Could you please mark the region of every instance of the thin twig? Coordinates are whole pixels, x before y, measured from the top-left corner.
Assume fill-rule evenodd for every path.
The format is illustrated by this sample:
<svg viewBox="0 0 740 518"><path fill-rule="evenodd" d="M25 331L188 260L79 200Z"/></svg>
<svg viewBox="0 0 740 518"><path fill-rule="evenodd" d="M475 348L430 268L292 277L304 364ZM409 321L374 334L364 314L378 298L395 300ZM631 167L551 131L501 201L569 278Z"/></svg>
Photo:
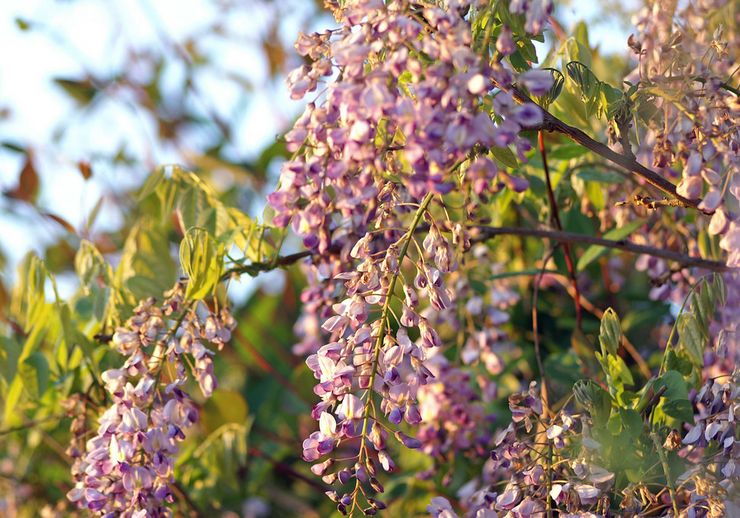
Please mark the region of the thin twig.
<svg viewBox="0 0 740 518"><path fill-rule="evenodd" d="M643 254L677 262L684 268L697 267L716 272L736 271L739 269L729 267L723 262L701 258L677 252L649 246L636 244L626 240L611 240L589 235L560 231L554 231L545 229L510 227L474 226L469 228L471 232L471 242L481 242L500 235L516 235L552 239L560 242L567 243L594 245L617 249L637 254Z"/></svg>
<svg viewBox="0 0 740 518"><path fill-rule="evenodd" d="M297 480L301 480L313 488L321 492L325 492L329 487L293 469L290 465L275 459L263 451L255 447L250 447L248 451L251 456L264 459L273 465L273 467L278 474L286 475Z"/></svg>
<svg viewBox="0 0 740 518"><path fill-rule="evenodd" d="M543 167L545 175L548 196L551 212L551 219L559 232L563 230L559 214L559 208L554 193L551 180L544 141L544 133L541 129L538 133L538 139L539 149L543 163ZM582 311L580 303L580 295L577 280L576 270L571 253L571 249L569 243L563 242L563 246L566 265L572 284L574 292L574 299L576 314L576 328L582 332Z"/></svg>
<svg viewBox="0 0 740 518"><path fill-rule="evenodd" d="M171 486L180 499L190 508L191 512L191 516L198 518L205 516L196 503L192 499L188 494L184 487L177 481L175 480Z"/></svg>
<svg viewBox="0 0 740 518"><path fill-rule="evenodd" d="M269 361L260 353L242 333L238 328L234 331L233 336L236 340L238 344L245 348L249 354L251 354L259 366L274 377L278 382L281 385L299 399L310 406L313 405L303 395L301 391L288 379L279 371L271 365Z"/></svg>
<svg viewBox="0 0 740 518"><path fill-rule="evenodd" d="M66 412L65 414L53 415L42 418L25 423L17 426L11 427L4 429L0 429L0 436L6 435L17 432L21 432L35 427L47 422L53 421L57 421L67 417Z"/></svg>
<svg viewBox="0 0 740 518"><path fill-rule="evenodd" d="M539 336L538 321L538 303L539 287L542 280L547 269L547 264L554 254L556 248L554 247L547 252L543 258L542 268L535 280L533 292L532 309L532 318L533 340L536 359L541 379L541 395L543 406L543 413L545 417L550 416L549 400L547 386L546 371L545 371L541 353Z"/></svg>
<svg viewBox="0 0 740 518"><path fill-rule="evenodd" d="M716 272L734 271L738 268L732 268L720 261L711 260L650 246L637 244L624 240L611 240L589 235L568 232L529 228L481 226L472 225L468 227L472 234L472 242L481 242L500 235L513 235L546 238L555 240L564 243L594 245L618 249L637 254L643 254L676 262L683 267L697 267ZM237 266L226 271L222 277L224 281L234 275L248 274L252 276L296 263L312 255L312 251L303 251L296 253L277 257L274 261ZM428 226L420 225L416 231L424 232L428 230Z"/></svg>
<svg viewBox="0 0 740 518"><path fill-rule="evenodd" d="M651 431L650 436L658 454L663 472L666 478L666 484L668 487L672 506L675 518L679 516L679 512L676 492L675 485L670 472L670 467L659 437L656 431Z"/></svg>
<svg viewBox="0 0 740 518"><path fill-rule="evenodd" d="M284 256L278 256L275 260L268 262L256 262L237 266L228 270L222 275L221 280L224 281L235 275L247 274L251 276L255 276L263 272L267 272L283 266L289 266L303 259L312 255L312 251L304 251Z"/></svg>

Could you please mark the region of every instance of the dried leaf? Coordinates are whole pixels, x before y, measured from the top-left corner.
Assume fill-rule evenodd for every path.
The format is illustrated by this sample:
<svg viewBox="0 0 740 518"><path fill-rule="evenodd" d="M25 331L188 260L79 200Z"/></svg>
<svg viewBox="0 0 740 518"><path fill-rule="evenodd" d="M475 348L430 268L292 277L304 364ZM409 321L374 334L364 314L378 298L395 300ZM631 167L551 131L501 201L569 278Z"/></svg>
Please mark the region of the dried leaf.
<svg viewBox="0 0 740 518"><path fill-rule="evenodd" d="M85 180L88 180L92 175L92 168L90 162L82 160L78 162L78 169Z"/></svg>
<svg viewBox="0 0 740 518"><path fill-rule="evenodd" d="M76 230L72 224L60 216L55 214L46 212L42 212L43 216L52 220L56 222L66 230L71 233L75 234Z"/></svg>

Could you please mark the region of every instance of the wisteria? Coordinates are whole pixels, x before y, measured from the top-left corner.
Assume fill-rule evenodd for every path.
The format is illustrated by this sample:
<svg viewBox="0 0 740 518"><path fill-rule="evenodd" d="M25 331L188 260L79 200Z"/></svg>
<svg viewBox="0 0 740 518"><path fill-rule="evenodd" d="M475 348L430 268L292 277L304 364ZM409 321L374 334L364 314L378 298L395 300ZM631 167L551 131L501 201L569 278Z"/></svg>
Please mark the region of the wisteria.
<svg viewBox="0 0 740 518"><path fill-rule="evenodd" d="M648 3L633 19L638 32L630 37L629 45L638 57L638 66L628 79L638 81L645 96L656 96L660 117L650 119L638 153L667 176L680 179L676 192L691 198L704 197L700 208L712 213L706 228L709 234L721 236L720 247L726 252L728 265L738 267L738 230L737 201L740 197L740 178L735 174L740 164L740 106L736 90L726 79L736 72L734 58L728 47L738 40L736 25L720 25L712 33L706 29L708 15L730 7L725 1L688 3L684 8L674 3L656 0ZM737 342L737 331L729 322L722 339L735 351ZM727 274L728 286L731 293L737 293L737 274ZM737 312L737 302L732 302L727 307L733 314ZM681 297L675 291L673 297Z"/></svg>
<svg viewBox="0 0 740 518"><path fill-rule="evenodd" d="M333 495L340 511L354 513L362 494L372 515L380 500L368 498L364 484L376 492L374 457L388 469L387 428L379 419L382 413L389 424L419 426L418 440L395 431L402 444L438 456L448 450L471 451L486 449L494 425L476 402L486 395L472 390L470 376L452 366L438 350L445 344L439 333L450 319L449 310L462 301L471 315L480 314L481 299L467 295L463 284L452 280L470 246L466 229L445 214L443 224L434 206L445 208L441 196L460 189L482 200L506 187L516 192L528 189L527 179L508 174L481 150L512 146L520 160L526 160L531 144L519 136L522 129L543 123L542 112L532 104L516 104L510 88L515 84L537 98L547 95L554 82L550 71L533 69L518 75L472 41L470 22L481 2L454 2L445 9L406 2L356 2L333 7L339 30L300 36L296 48L309 62L294 71L288 81L294 99L318 92L285 140L298 155L283 166L279 189L269 197L280 224L292 223L292 228L317 255L309 272L310 285L303 294L305 312L296 330L303 339L296 352L310 355L307 362L319 383L314 390L322 400L312 411L321 428L304 441L304 459L315 462L358 437L360 446L353 466L344 469L327 459L313 467L328 482L357 480L351 493ZM637 23L643 37L632 37L629 44L639 55L640 95L649 95L649 88L678 88L685 97L677 102L662 101L666 125L671 113L687 122L669 127L675 136L651 127L643 142L654 142L652 165L672 175L671 164L683 160L683 176L676 193L689 199L704 198L698 209L712 213L710 233L724 235L721 246L729 252L729 266L736 266L731 243L734 227L718 189L733 190L738 178L726 173L737 166L736 98L715 78L727 76L725 40L691 42L711 65L681 71L665 63L668 39L678 60L681 39L672 32L670 12ZM470 335L461 356L465 363L482 361L491 373L501 372L501 360L488 344L506 318L485 322L489 327ZM579 502L591 510L604 509L601 490L581 479L545 491L575 513ZM513 480L511 488L488 500L491 508L524 516L542 512L546 497L536 492L525 498ZM655 298L680 297L682 291L669 289L671 279L686 287L686 272L670 271L664 261L644 256L638 266L656 279ZM526 32L541 33L553 6L548 2L511 2L511 14L524 14ZM734 357L735 319L719 316L721 351ZM504 23L498 31L494 49L505 57L515 50L510 29ZM737 315L735 274L728 274L726 315ZM574 421L569 417L567 423L552 424L546 436L559 443ZM531 432L531 407L524 406L524 417L516 418L519 406L512 406L515 423L522 418ZM412 281L402 270L406 260L417 269ZM392 312L392 298L400 297L400 316ZM672 84L676 73L685 78L679 85ZM697 84L702 96L688 95ZM434 507L440 513L452 512L443 505ZM494 91L490 105L484 98ZM420 339L409 339L415 329Z"/></svg>
<svg viewBox="0 0 740 518"><path fill-rule="evenodd" d="M220 349L229 341L234 322L227 309L214 313L202 310L184 299L184 284L179 283L164 295L165 299L159 307L152 298L140 302L131 318L112 335L111 344L126 359L121 367L104 371L101 380L112 403L98 418L93 437L85 440L88 430L85 424L87 406L79 399L70 403L70 409L75 411L72 430L75 434L68 452L75 461L71 471L77 485L66 496L80 507L104 516L142 517L172 515L167 505L174 500L172 489L174 464L180 443L189 429L199 420L198 407L186 391L189 374L196 380L204 397L210 397L217 385L211 357L214 353L207 345Z"/></svg>
<svg viewBox="0 0 740 518"><path fill-rule="evenodd" d="M382 413L392 425L419 425L425 412L439 412L432 407L452 405L452 412L468 412L468 405L478 397L467 388L471 382L466 375L441 367L447 376L460 376L461 389L470 392L458 402L431 404L433 390L450 390L443 381L426 386L441 366L429 358L443 344L429 314L451 308L453 295L444 278L458 267L458 258L469 245L465 229L454 222L451 241L432 218L436 197L456 188L459 167L478 146L514 146L521 160L530 144L517 133L542 121L538 110L516 104L509 93L495 96L495 119L482 103L482 97L494 87L510 86L515 74L498 63L487 64L474 46L464 10L477 8L473 3L456 3L447 9L404 2L353 2L333 12L342 27L331 32L301 35L295 48L312 62L293 71L288 81L295 99L318 90L317 100L311 103L285 138L292 149L304 151L283 166L279 189L268 198L278 214L276 222L292 222L292 227L322 259L311 267L313 283L304 291L303 344L296 350L314 353L306 360L319 382L314 391L322 399L312 413L322 426L304 442L304 458L314 461L353 438L361 438L357 463L348 470L323 476L327 479L356 477L357 483L348 501L340 497L339 509L354 511L375 455L387 456L384 427L378 420ZM527 188L527 180L499 170L491 159L481 155L469 167L464 177L479 197L507 187L518 192ZM461 417L461 429L442 441L484 446L478 410ZM437 450L435 435L448 433L424 428L418 441L397 432L396 436L406 446ZM533 94L545 93L552 83L551 74L530 72L521 79ZM406 259L417 265L413 282L400 273ZM391 314L391 301L403 292L401 315ZM538 27L547 7L532 17L531 24ZM421 243L415 237L424 225L430 227ZM410 330L419 330L419 341L410 339ZM421 312L420 300L429 300L430 307ZM397 318L400 328L394 333L391 318ZM387 178L394 175L404 178L403 184ZM377 407L373 392L382 395Z"/></svg>
<svg viewBox="0 0 740 518"><path fill-rule="evenodd" d="M88 241L73 265L81 284L73 309L85 317L75 322L54 285L54 303L43 289L51 275L32 260L12 301L20 322L8 321L24 341L1 359L18 357L18 382L0 384L20 409L44 383L65 388L62 418L69 426L72 483L65 487L68 507L106 517L204 515L240 505L247 516L309 509L352 515L514 518L658 516L696 518L740 515L738 347L740 312L740 118L737 16L732 2L647 0L633 18L634 31L624 44L624 57L606 56L591 42L587 24L564 28L552 0L325 0L329 29L298 34L286 92L303 110L270 153L278 155L279 174L262 219L248 217L233 191L219 192L217 179L165 167L137 193L145 214L158 214L161 225L137 221L120 257L106 258ZM151 291L164 272L145 270L137 248L169 260L164 236L183 240L163 297ZM252 278L247 302L233 314L224 305L240 277L296 267L275 286ZM54 338L53 363L40 361L36 339L45 333ZM38 331L29 322L40 321L58 309L53 328ZM215 379L234 358L245 365ZM230 503L217 491L227 485L234 490ZM258 505L263 497L279 502L274 509ZM271 318L294 330L275 329Z"/></svg>

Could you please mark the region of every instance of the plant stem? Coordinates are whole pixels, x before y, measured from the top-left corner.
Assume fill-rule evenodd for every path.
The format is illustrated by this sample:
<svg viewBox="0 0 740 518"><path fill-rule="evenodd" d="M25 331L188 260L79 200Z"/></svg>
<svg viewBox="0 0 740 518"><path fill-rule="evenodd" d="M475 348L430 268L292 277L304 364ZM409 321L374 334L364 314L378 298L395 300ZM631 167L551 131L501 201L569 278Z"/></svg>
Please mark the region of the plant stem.
<svg viewBox="0 0 740 518"><path fill-rule="evenodd" d="M575 243L600 246L617 249L637 254L644 254L677 262L683 267L697 267L716 272L736 271L740 269L728 267L724 262L706 259L664 249L643 245L639 245L626 240L611 240L584 234L533 228L478 226L471 226L471 242L477 243L501 235L514 235L536 237L551 239L565 243Z"/></svg>
<svg viewBox="0 0 740 518"><path fill-rule="evenodd" d="M398 271L392 274L388 289L379 319L379 326L373 352L372 369L367 390L368 398L365 404L358 457L358 463L362 463L363 455L367 457L366 447L367 431L370 418L371 404L374 381L377 374L378 361L382 346L392 297L401 268L414 234L433 197L433 192L425 195L406 233L402 238L404 241L399 251L398 264ZM348 516L352 516L357 506L357 497L360 487L360 482L357 478L355 486L352 505Z"/></svg>
<svg viewBox="0 0 740 518"><path fill-rule="evenodd" d="M554 194L549 169L544 141L544 135L542 129L538 133L539 150L542 158L546 182L548 198L551 210L551 218L556 227L559 232L563 230L562 224L559 215L558 205ZM580 302L580 294L577 282L577 275L569 244L565 241L563 244L566 266L573 286L574 292L573 299L574 299L576 314L576 326L582 333L582 310Z"/></svg>
<svg viewBox="0 0 740 518"><path fill-rule="evenodd" d="M667 485L671 499L673 511L675 518L679 516L678 502L677 502L675 486L671 477L668 463L666 455L657 432L651 430L650 435L653 442L660 460L661 465L665 476Z"/></svg>

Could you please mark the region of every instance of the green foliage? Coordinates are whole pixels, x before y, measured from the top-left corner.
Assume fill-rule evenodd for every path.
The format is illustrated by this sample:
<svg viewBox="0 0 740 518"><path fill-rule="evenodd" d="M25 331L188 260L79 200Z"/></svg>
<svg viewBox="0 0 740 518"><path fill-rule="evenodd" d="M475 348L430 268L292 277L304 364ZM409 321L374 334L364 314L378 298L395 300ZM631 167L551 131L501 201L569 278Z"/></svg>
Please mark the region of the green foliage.
<svg viewBox="0 0 740 518"><path fill-rule="evenodd" d="M547 93L543 96L535 97L537 104L545 108L549 107L552 103L556 101L562 91L563 86L565 82L565 77L559 70L552 68L543 68L551 72L553 79L553 84ZM578 151L573 152L579 153L577 152L583 153L583 148L580 146L569 146L575 150L577 147ZM567 158L569 157L558 156L557 150L550 154L555 158Z"/></svg>
<svg viewBox="0 0 740 518"><path fill-rule="evenodd" d="M570 61L565 67L568 76L579 91L586 110L586 115L590 117L594 115L600 118L614 119L619 116L623 117L628 116L630 103L621 91L604 82L599 80L587 65L578 61Z"/></svg>
<svg viewBox="0 0 740 518"><path fill-rule="evenodd" d="M615 473L618 491L630 484L670 475L664 470L682 469L675 453L665 450L662 441L669 429L680 429L687 423L693 423L694 411L689 398L689 390L694 385L696 369L703 368L704 335L705 329L701 326L702 317L696 317L691 313L681 313L676 323L681 337L680 348L668 348L664 354L664 372L647 380L636 392L627 391L626 386L635 385L635 380L626 364L619 355L622 332L619 319L611 308L604 312L599 333L600 352L594 353L600 364L604 375L603 387L592 379L580 380L572 387L575 401L586 410L591 420L590 438L583 438L583 444L594 450L596 463ZM699 293L694 292L693 299L704 305L700 311L709 311L709 306L722 291L716 281L704 279L700 283Z"/></svg>
<svg viewBox="0 0 740 518"><path fill-rule="evenodd" d="M189 280L186 291L186 298L193 300L203 299L213 292L221 279L224 253L223 245L216 242L206 230L199 228L190 228L180 244L180 263Z"/></svg>
<svg viewBox="0 0 740 518"><path fill-rule="evenodd" d="M289 155L282 140L270 145L250 161L235 163L222 154L230 139L226 130L222 139L190 160L196 172L173 166L157 168L124 204L122 227L107 233L90 231L103 205L102 196L78 233L67 221L38 207L40 177L27 147L7 140L0 146L24 155L17 186L6 193L8 199L29 204L68 236L47 248L43 258L30 254L22 264L2 324L10 332L0 338L0 397L4 429L19 428L0 449L23 452L14 475L48 491L45 502L63 498L68 484L68 466L54 457L54 445L68 440L69 424L60 401L77 392L103 406L100 372L113 366L110 337L140 299L159 295L184 274L188 280L186 298L217 305L227 297L223 279L236 283L238 274L254 275L277 267L286 231L272 227L269 208L258 220L254 206L243 199L262 192L275 161ZM539 278L538 320L545 374L555 402L573 396L590 428L570 447L573 458L582 455L616 473L616 494L632 483L664 484L669 476L660 467L663 454L678 474L684 461L660 445L670 428L683 429L694 417L688 394L699 383L714 312L726 297L720 275L709 276L695 286L681 308L662 358L653 329L673 319L669 305L649 300L646 276L623 267L621 289L602 283L607 257L622 257L621 252L596 245L578 247L576 269L594 308L619 307L622 319L610 308L600 321L584 309L583 321L577 326L572 304L564 304L563 288L557 285L568 274L562 249L554 251L554 265L535 262L555 248L548 240L500 237L486 245L476 241L463 266L472 268L470 288L483 299L499 287L490 283L504 279L523 296L511 311L511 322L494 327L510 333L512 347L502 352L504 367L495 375L478 365L472 385L483 376L495 382L501 398L485 405L498 416L491 429L507 422L506 396L537 373L532 340L531 292L534 280ZM214 359L220 386L207 403L198 402L202 422L187 442L176 467L177 483L204 513L238 510L254 494L269 498L275 515L330 514L322 493L304 481L312 475L294 449L316 424L307 417L313 402L313 376L289 350L296 340L291 330L301 305L302 275L285 270L280 292L253 281L233 309L239 324L229 345ZM501 59L493 44L504 24L513 29L516 51L506 59L515 71L529 71L540 59L555 81L548 93L534 100L567 123L588 130L597 139L627 120L661 120L654 98L677 100L660 87L621 86L617 70L628 61L601 56L591 43L586 23L578 23L562 45L543 56L536 44L545 38L525 34L525 16L510 13L507 2L495 2L483 9L470 8L475 50L492 59ZM561 136L547 134L549 163L565 231L601 236L602 213L632 186L624 175L598 162L590 150ZM550 215L540 156L533 151L522 161L510 147L475 148L475 152L489 154L502 170L528 178L531 188L524 194L505 189L485 200L458 189L443 197L453 222L473 204L485 224L501 226L542 225ZM423 514L430 498L443 486L455 489L478 474L487 456L450 458L450 471L428 481L416 476L437 462L422 453L403 450L397 459L409 472L393 477L386 485L391 517ZM190 113L169 115L160 81L166 62L158 61L150 84L138 85L154 105L161 139L170 140L179 127L202 123ZM108 83L88 76L54 81L78 106L93 109ZM621 240L661 219L635 210L625 223L602 234L605 239ZM623 337L627 335L658 374L650 377L634 366ZM391 135L384 120L376 130L376 143L402 147L405 141L400 129ZM399 152L399 170L383 173L398 183L413 170ZM286 57L265 41L271 68L279 68ZM469 329L465 327L446 356L456 361ZM211 172L226 172L238 179L224 191ZM399 88L414 97L411 71L400 75ZM54 282L62 274L72 294L62 301ZM195 66L207 64L195 44L185 49ZM701 255L712 257L717 240L705 235ZM137 164L123 147L113 159L118 163ZM493 273L483 254L507 267ZM491 112L495 91L483 101L483 108ZM93 169L79 165L80 172L87 181ZM17 27L30 31L33 25L24 21ZM30 432L25 429L38 422L44 425Z"/></svg>

